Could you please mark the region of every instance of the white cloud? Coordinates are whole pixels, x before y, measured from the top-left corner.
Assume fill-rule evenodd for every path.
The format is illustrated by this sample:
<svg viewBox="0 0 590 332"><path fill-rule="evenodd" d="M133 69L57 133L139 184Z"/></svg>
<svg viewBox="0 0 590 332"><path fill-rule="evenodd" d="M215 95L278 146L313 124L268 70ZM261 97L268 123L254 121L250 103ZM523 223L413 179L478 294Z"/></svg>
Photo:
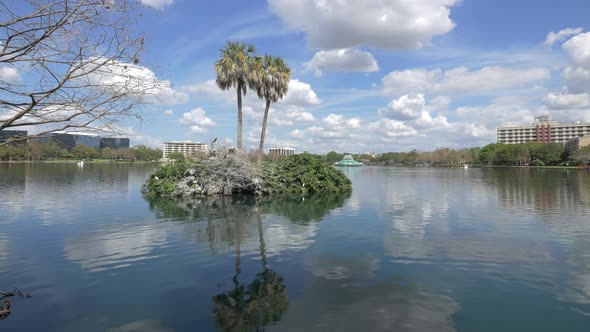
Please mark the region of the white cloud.
<svg viewBox="0 0 590 332"><path fill-rule="evenodd" d="M167 243L167 234L159 229L147 227L128 227L128 229L111 229L89 235L81 238L67 239L64 247L65 257L68 261L72 261L80 264L81 268L90 272L96 272L126 267L141 263L142 261L152 259L158 256L151 252Z"/></svg>
<svg viewBox="0 0 590 332"><path fill-rule="evenodd" d="M336 49L334 50L320 51L316 53L310 61L304 64L305 68L308 70L313 70L317 76L321 76L323 70L342 72L374 72L379 70L379 67L373 55L369 52L356 49Z"/></svg>
<svg viewBox="0 0 590 332"><path fill-rule="evenodd" d="M452 100L451 97L447 96L438 96L429 101L431 102L427 105L426 104L425 110L430 111L428 112L444 110L448 109L449 106Z"/></svg>
<svg viewBox="0 0 590 332"><path fill-rule="evenodd" d="M419 94L413 98L406 95L400 97L400 98L392 100L388 105L388 107L379 111L380 115L386 118L397 120L413 120L418 118L421 116L423 109L425 105L425 100L423 94Z"/></svg>
<svg viewBox="0 0 590 332"><path fill-rule="evenodd" d="M432 109L436 109L439 105L426 107L425 97L421 94L418 94L414 97L412 97L405 95L391 101L386 108L379 110L379 114L384 118L396 121L403 121L404 124L416 129L425 129L434 127L443 128L450 126L446 117L440 115L433 117L430 113ZM441 103L440 99L435 102ZM445 102L448 100L444 100L441 102Z"/></svg>
<svg viewBox="0 0 590 332"><path fill-rule="evenodd" d="M393 99L388 106L378 111L379 118L372 121L362 118L334 113L328 115L306 128L297 128L287 134L297 143L296 148L311 149L318 152L339 151L359 152L382 151L408 151L414 148L424 150L432 150L438 147L460 148L485 145L496 140L496 127L507 125L518 125L532 123L534 115L539 112L527 109L530 100L529 96L509 96L493 99L489 105L462 107L449 110L450 97L439 96L428 102L423 94L417 95L406 95Z"/></svg>
<svg viewBox="0 0 590 332"><path fill-rule="evenodd" d="M574 93L578 93L590 91L590 71L582 67L576 66L567 66L562 73L563 79L567 82L568 90Z"/></svg>
<svg viewBox="0 0 590 332"><path fill-rule="evenodd" d="M12 84L16 84L21 83L22 79L17 69L13 67L7 67L4 66L0 67L0 83Z"/></svg>
<svg viewBox="0 0 590 332"><path fill-rule="evenodd" d="M311 47L327 49L347 48L363 45L375 48L396 49L419 48L428 43L434 36L444 34L453 29L454 25L450 17L450 8L458 2L454 0L392 0L388 1L378 0L340 0L336 1L316 0L268 0L270 9L282 19L288 26L306 33Z"/></svg>
<svg viewBox="0 0 590 332"><path fill-rule="evenodd" d="M168 109L164 111L165 116L166 115L170 115L169 116L174 114L174 111L170 109Z"/></svg>
<svg viewBox="0 0 590 332"><path fill-rule="evenodd" d="M154 148L162 148L163 140L162 138L158 138L145 134L137 133L132 135L128 135L133 146L134 145L145 145Z"/></svg>
<svg viewBox="0 0 590 332"><path fill-rule="evenodd" d="M173 90L171 81L158 79L154 72L148 68L143 66L96 57L87 59L88 63L81 67L80 72L89 74L84 75L77 79L83 84L87 84L105 89L106 92L113 93L126 93L132 96L136 96L140 102L150 104L160 104L169 105L186 103L189 97L184 93Z"/></svg>
<svg viewBox="0 0 590 332"><path fill-rule="evenodd" d="M469 94L470 93L487 93L497 90L514 88L526 86L535 82L545 80L549 78L550 74L549 70L539 67L524 69L518 69L496 66L492 67L484 67L478 70L471 71L465 67L458 67L444 72L438 68L430 71L423 69L412 69L400 71L394 71L390 73L383 78L383 93L390 95L396 95L411 94L420 92Z"/></svg>
<svg viewBox="0 0 590 332"><path fill-rule="evenodd" d="M297 129L291 131L289 135L290 136L294 138L300 139L305 137L305 132L301 130Z"/></svg>
<svg viewBox="0 0 590 332"><path fill-rule="evenodd" d="M539 81L550 78L550 72L545 68L516 69L503 67L485 67L476 71L470 71L464 67L459 67L446 72L443 80L440 84L440 90L447 92L478 92L512 88L524 86Z"/></svg>
<svg viewBox="0 0 590 332"><path fill-rule="evenodd" d="M217 125L214 121L207 117L206 116L206 112L201 108L196 108L189 112L185 112L179 121L181 125L189 126L192 134L201 134L207 132L208 128Z"/></svg>
<svg viewBox="0 0 590 332"><path fill-rule="evenodd" d="M414 93L433 89L435 83L441 79L442 75L442 71L439 69L429 71L425 69L407 69L409 70L397 71L393 71L386 75L382 80L384 93L390 95L392 94L397 95Z"/></svg>
<svg viewBox="0 0 590 332"><path fill-rule="evenodd" d="M314 90L312 89L310 84L306 83L300 81L295 79L296 80L290 80L288 87L288 91L284 98L276 104L285 105L292 105L305 107L306 106L314 106L320 104L321 102Z"/></svg>
<svg viewBox="0 0 590 332"><path fill-rule="evenodd" d="M271 126L281 127L292 126L296 124L315 122L315 118L312 113L305 111L303 107L289 106L284 109L278 110L270 108L268 116L268 124ZM263 109L255 109L250 106L245 106L243 109L244 118L251 120L256 125L260 126L262 122L264 111Z"/></svg>
<svg viewBox="0 0 590 332"><path fill-rule="evenodd" d="M529 105L520 103L514 97L512 101L506 98L500 98L493 100L489 105L475 106L461 106L453 111L453 116L463 122L475 124L482 126L493 132L494 130L494 135L490 135L490 141L495 140L495 128L504 126L527 125L533 123L535 111L527 107Z"/></svg>
<svg viewBox="0 0 590 332"><path fill-rule="evenodd" d="M166 7L171 6L174 2L174 0L140 0L143 5L149 7L159 10L163 10Z"/></svg>
<svg viewBox="0 0 590 332"><path fill-rule="evenodd" d="M202 96L211 97L229 103L235 103L236 93L228 90L224 91L219 88L214 80L208 80L201 83L194 84L185 86L180 89L189 93Z"/></svg>
<svg viewBox="0 0 590 332"><path fill-rule="evenodd" d="M321 101L309 83L302 82L296 79L291 79L288 86L288 91L284 98L277 103L273 104L274 107L289 106L294 106L303 107L319 105ZM214 80L208 80L204 82L183 87L182 90L195 95L207 97L222 101L229 104L236 104L236 91L232 89L224 91L217 86ZM244 105L248 105L261 104L261 100L256 95L253 91L249 91L243 99Z"/></svg>
<svg viewBox="0 0 590 332"><path fill-rule="evenodd" d="M0 232L0 272L4 272L5 266L5 262L7 261L8 255L8 247L9 249L8 242L8 237Z"/></svg>
<svg viewBox="0 0 590 332"><path fill-rule="evenodd" d="M144 145L155 148L161 148L163 143L163 139L161 138L154 137L144 132L136 132L136 129L133 127L123 127L115 126L107 133L118 136L129 137L131 146L140 145Z"/></svg>
<svg viewBox="0 0 590 332"><path fill-rule="evenodd" d="M574 94L570 94L566 92L558 94L556 93L551 93L547 94L543 100L544 105L548 108L552 110L558 110L581 109L590 108L590 95L587 93Z"/></svg>
<svg viewBox="0 0 590 332"><path fill-rule="evenodd" d="M574 36L563 44L563 48L569 59L569 63L562 73L563 79L566 81L568 90L574 93L579 93L590 92L590 32L586 32Z"/></svg>
<svg viewBox="0 0 590 332"><path fill-rule="evenodd" d="M590 69L590 31L585 33L579 34L573 37L563 44L563 48L569 57L572 64L580 66L585 68Z"/></svg>
<svg viewBox="0 0 590 332"><path fill-rule="evenodd" d="M545 45L550 47L556 42L564 40L569 37L579 34L583 31L583 29L579 27L577 28L571 28L563 29L556 33L557 32L550 32L547 36L545 41Z"/></svg>

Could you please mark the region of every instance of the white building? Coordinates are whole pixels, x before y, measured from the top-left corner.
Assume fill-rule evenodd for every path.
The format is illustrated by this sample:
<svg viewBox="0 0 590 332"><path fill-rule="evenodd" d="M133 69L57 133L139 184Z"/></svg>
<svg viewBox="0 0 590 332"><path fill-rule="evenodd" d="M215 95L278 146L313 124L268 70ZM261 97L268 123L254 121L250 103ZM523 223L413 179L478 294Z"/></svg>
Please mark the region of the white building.
<svg viewBox="0 0 590 332"><path fill-rule="evenodd" d="M536 117L533 124L529 126L518 126L497 128L497 142L505 144L518 144L530 142L545 143L559 143L563 144L575 138L581 137L586 135L590 135L590 123L583 123L579 121L572 123L560 123L556 121L552 121L550 115Z"/></svg>
<svg viewBox="0 0 590 332"><path fill-rule="evenodd" d="M295 150L293 148L283 147L275 147L269 149L269 156L288 156L293 155L295 154Z"/></svg>
<svg viewBox="0 0 590 332"><path fill-rule="evenodd" d="M194 143L189 141L185 141L183 142L164 142L163 147L163 158L168 160L168 155L175 152L182 153L185 157L189 157L191 155L197 153L206 152L210 151L207 143L197 143L199 142Z"/></svg>

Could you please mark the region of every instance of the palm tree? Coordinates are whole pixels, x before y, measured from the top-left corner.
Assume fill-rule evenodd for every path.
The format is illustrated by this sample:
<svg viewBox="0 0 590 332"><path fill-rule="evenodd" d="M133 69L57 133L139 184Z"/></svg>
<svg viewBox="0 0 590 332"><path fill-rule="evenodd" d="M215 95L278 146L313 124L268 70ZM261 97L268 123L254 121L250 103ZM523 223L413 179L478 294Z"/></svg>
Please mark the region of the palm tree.
<svg viewBox="0 0 590 332"><path fill-rule="evenodd" d="M287 92L291 71L282 58L266 55L262 58L254 58L252 65L252 69L249 76L249 84L251 88L255 89L259 98L266 100L265 110L263 120L257 161L259 165L262 160L267 121L271 102L277 102L282 99Z"/></svg>
<svg viewBox="0 0 590 332"><path fill-rule="evenodd" d="M242 94L246 96L247 88L247 80L255 51L255 47L253 45L240 42L227 41L225 47L220 50L221 56L214 66L217 76L216 83L220 89L225 90L232 88L236 88L237 92L238 112L237 141L237 148L242 150Z"/></svg>

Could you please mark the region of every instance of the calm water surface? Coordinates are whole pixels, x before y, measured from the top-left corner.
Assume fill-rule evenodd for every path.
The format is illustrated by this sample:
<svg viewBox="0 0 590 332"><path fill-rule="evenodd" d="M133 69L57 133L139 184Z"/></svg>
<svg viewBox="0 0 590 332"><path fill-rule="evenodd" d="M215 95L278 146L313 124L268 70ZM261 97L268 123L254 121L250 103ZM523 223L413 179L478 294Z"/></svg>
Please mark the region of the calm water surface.
<svg viewBox="0 0 590 332"><path fill-rule="evenodd" d="M257 201L247 198L219 198L194 202L146 201L139 189L155 166L90 165L81 169L74 165L0 165L0 290L21 289L31 294L31 298L11 298L12 314L0 323L0 331L256 331L283 331L590 331L590 173L582 171L511 169L415 169L366 167L344 170L355 186L352 194Z"/></svg>

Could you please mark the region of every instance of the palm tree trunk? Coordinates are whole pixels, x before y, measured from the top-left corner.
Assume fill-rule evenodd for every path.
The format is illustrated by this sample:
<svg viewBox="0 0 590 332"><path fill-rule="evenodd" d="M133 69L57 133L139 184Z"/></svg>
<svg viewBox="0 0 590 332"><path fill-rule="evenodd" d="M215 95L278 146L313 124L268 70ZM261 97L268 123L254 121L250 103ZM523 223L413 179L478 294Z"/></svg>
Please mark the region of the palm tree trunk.
<svg viewBox="0 0 590 332"><path fill-rule="evenodd" d="M265 251L265 246L264 237L263 233L261 216L260 211L258 211L257 216L257 223L259 235L260 253L264 272L268 269L267 264L267 257Z"/></svg>
<svg viewBox="0 0 590 332"><path fill-rule="evenodd" d="M235 274L232 279L236 290L238 289L239 285L238 277L241 271L241 267L240 254L241 256L240 246L241 242L240 237L241 235L239 231L238 232L236 242L236 253L235 270Z"/></svg>
<svg viewBox="0 0 590 332"><path fill-rule="evenodd" d="M262 161L264 145L265 136L266 132L267 120L271 101L267 99L266 103L264 115L263 119L261 135L258 153L257 163L260 165Z"/></svg>
<svg viewBox="0 0 590 332"><path fill-rule="evenodd" d="M238 116L237 135L237 146L238 150L242 150L242 94L242 88L241 83L239 83L237 89L238 112Z"/></svg>

